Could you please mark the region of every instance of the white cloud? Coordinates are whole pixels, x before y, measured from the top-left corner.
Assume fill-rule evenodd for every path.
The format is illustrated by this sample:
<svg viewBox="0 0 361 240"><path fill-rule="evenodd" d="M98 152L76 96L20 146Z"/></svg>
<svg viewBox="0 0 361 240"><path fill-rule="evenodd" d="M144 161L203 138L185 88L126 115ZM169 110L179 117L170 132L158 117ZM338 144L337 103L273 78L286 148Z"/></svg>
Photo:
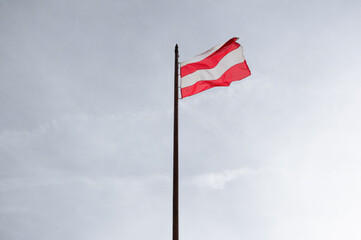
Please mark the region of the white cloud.
<svg viewBox="0 0 361 240"><path fill-rule="evenodd" d="M158 113L151 111L146 111L136 114L124 114L104 116L84 115L67 116L42 125L30 131L4 131L0 137L0 154L2 154L1 165L8 170L1 173L3 177L8 176L18 176L23 174L31 176L40 172L48 175L49 171L53 174L95 174L126 175L150 173L149 170L163 172L167 170L167 165L160 164L167 155L171 155L171 150L165 150L171 145L167 140L172 137L167 135L167 124L163 124L164 119L169 119L166 113ZM158 142L152 141L156 135Z"/></svg>
<svg viewBox="0 0 361 240"><path fill-rule="evenodd" d="M360 239L360 136L360 55L358 51L361 38L360 2L354 1L247 1L202 1L186 0L179 4L173 1L93 1L79 1L22 1L2 1L0 9L0 113L0 235L2 239L152 239L169 239L171 235L171 196L173 51L175 43L179 44L181 61L233 36L241 36L252 76L227 88L213 89L180 102L180 202L181 239L273 239Z"/></svg>
<svg viewBox="0 0 361 240"><path fill-rule="evenodd" d="M223 189L229 182L234 181L242 177L257 173L257 171L255 170L251 170L247 168L240 168L242 169L227 170L217 173L209 173L196 176L186 180L184 180L185 185L191 184L189 185L194 185L201 188L206 187L206 188Z"/></svg>

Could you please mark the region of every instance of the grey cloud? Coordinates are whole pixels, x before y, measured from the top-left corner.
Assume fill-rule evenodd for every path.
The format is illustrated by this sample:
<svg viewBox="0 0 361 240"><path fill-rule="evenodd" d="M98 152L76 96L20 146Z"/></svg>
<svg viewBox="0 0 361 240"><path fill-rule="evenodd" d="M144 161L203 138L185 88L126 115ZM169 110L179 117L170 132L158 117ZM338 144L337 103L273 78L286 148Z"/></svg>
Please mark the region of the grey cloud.
<svg viewBox="0 0 361 240"><path fill-rule="evenodd" d="M192 97L180 100L180 221L181 239L295 239L360 239L360 162L360 69L359 43L360 39L360 3L355 1L221 1L102 1L4 1L0 6L0 239L169 239L171 234L172 104L174 45L179 44L181 62L236 35L240 37L253 75L226 88L215 88Z"/></svg>

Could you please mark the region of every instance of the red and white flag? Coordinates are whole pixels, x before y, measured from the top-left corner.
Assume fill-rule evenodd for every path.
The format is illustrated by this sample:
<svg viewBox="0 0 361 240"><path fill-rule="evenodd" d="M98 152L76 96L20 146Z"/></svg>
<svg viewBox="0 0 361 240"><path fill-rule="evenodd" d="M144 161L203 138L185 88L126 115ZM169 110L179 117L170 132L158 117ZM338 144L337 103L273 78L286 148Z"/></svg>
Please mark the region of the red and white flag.
<svg viewBox="0 0 361 240"><path fill-rule="evenodd" d="M243 54L243 47L237 42L238 38L232 38L224 44L216 46L201 54L187 61L181 62L180 66L181 80L181 92L182 98L190 96L211 88L219 86L229 86L231 82L243 79L251 74Z"/></svg>

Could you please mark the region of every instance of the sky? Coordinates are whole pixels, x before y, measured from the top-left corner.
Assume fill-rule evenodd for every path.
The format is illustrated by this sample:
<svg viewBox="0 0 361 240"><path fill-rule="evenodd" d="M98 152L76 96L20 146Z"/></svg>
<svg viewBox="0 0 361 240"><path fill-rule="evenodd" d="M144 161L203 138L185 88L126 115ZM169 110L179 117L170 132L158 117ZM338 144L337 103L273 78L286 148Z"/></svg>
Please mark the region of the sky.
<svg viewBox="0 0 361 240"><path fill-rule="evenodd" d="M253 75L228 87L214 88L179 101L180 221L180 239L275 240L337 240L342 239L357 240L361 239L361 108L361 59L360 52L361 32L361 2L354 0L306 1L174 0L102 0L44 0L24 1L0 0L0 239L5 240L79 240L147 239L168 240L172 235L172 158L174 46L179 45L180 61L184 61L237 35Z"/></svg>

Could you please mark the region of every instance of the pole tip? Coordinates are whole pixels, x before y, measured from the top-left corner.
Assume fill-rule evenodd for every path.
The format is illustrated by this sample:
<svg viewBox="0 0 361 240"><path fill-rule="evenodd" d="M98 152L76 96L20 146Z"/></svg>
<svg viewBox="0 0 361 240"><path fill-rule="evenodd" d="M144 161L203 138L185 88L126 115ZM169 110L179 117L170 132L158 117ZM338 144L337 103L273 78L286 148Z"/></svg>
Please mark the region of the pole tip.
<svg viewBox="0 0 361 240"><path fill-rule="evenodd" d="M175 47L175 51L178 51L178 44L176 44Z"/></svg>

